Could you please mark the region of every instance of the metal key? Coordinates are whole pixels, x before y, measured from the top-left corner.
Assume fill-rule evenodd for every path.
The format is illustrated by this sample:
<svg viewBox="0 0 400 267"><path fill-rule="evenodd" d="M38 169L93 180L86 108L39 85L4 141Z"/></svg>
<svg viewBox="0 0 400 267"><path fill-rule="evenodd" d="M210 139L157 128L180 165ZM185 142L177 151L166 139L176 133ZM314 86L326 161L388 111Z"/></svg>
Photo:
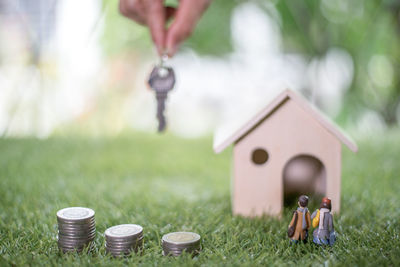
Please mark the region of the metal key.
<svg viewBox="0 0 400 267"><path fill-rule="evenodd" d="M163 132L166 126L166 122L164 114L165 106L165 102L167 98L168 92L173 89L175 82L175 77L174 70L170 67L165 66L165 57L158 66L155 66L150 75L148 83L155 92L156 97L157 101L157 118L159 123L158 127L158 131Z"/></svg>

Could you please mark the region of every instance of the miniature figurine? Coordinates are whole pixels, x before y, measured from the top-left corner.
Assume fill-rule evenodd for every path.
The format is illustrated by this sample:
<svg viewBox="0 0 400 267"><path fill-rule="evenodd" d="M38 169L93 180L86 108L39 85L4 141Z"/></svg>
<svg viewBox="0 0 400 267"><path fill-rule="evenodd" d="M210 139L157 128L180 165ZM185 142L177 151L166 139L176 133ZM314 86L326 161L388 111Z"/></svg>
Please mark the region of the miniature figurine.
<svg viewBox="0 0 400 267"><path fill-rule="evenodd" d="M307 208L308 202L308 196L304 195L300 195L298 203L299 207L293 212L293 216L288 228L288 237L291 238L292 242L294 243L298 243L298 241L303 241L303 243L307 243L308 234L308 230L311 225L311 221L310 214Z"/></svg>
<svg viewBox="0 0 400 267"><path fill-rule="evenodd" d="M313 243L320 245L328 245L332 246L336 240L336 235L334 231L333 218L331 211L331 199L324 197L320 206L320 209L313 212L312 217L311 215L313 227L316 228L313 232Z"/></svg>

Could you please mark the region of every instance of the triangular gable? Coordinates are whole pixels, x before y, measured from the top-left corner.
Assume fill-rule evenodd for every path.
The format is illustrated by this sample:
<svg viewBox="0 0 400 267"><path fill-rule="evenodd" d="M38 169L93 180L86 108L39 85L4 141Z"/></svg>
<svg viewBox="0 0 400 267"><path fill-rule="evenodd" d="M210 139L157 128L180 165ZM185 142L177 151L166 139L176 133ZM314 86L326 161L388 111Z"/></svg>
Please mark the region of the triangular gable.
<svg viewBox="0 0 400 267"><path fill-rule="evenodd" d="M271 114L275 111L279 109L281 105L284 105L286 100L290 99L294 101L303 109L307 112L321 125L337 138L344 144L353 152L357 152L358 148L354 141L341 130L339 126L338 126L323 114L302 97L297 94L291 90L287 89L280 94L261 111L244 125L227 138L222 140L219 142L214 142L214 151L218 153L222 152L226 148L246 135L257 126L261 122Z"/></svg>

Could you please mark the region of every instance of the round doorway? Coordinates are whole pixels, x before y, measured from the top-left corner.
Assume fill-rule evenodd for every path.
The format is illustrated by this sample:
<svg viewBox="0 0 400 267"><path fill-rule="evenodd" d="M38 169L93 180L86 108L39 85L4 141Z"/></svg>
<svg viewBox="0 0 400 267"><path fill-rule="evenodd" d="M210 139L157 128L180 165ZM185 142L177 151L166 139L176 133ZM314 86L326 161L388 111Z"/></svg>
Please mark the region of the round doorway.
<svg viewBox="0 0 400 267"><path fill-rule="evenodd" d="M309 195L316 195L321 198L326 192L326 171L325 167L321 161L317 158L313 156L309 155L301 154L303 155L298 155L290 159L286 164L283 171L284 201L286 205L296 200L299 196L303 194Z"/></svg>

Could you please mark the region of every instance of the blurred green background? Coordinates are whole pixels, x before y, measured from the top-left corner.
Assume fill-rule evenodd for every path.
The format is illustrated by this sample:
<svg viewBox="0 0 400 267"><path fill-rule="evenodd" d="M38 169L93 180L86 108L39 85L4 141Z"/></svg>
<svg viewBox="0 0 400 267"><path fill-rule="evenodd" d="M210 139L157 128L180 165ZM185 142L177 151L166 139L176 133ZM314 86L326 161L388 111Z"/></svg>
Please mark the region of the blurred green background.
<svg viewBox="0 0 400 267"><path fill-rule="evenodd" d="M170 63L176 68L179 83L173 95L168 116L172 122L170 129L175 134L186 136L210 135L219 124L236 117L229 109L229 103L242 111L254 106L260 107L267 102L258 103L256 98L265 98L285 87L299 91L345 128L363 133L399 126L400 116L400 65L400 2L395 0L377 0L249 1L215 0L199 23L194 33L182 46L179 53ZM152 65L158 61L147 29L120 15L117 0L89 1L82 3L42 0L34 4L26 0L11 1L3 0L0 5L0 86L1 90L0 133L4 136L21 136L32 135L45 137L57 133L117 134L126 129L153 131L155 127L155 104L151 92L146 89L145 82ZM228 81L242 70L241 80L245 85L238 86L238 80ZM195 110L188 111L185 102L191 102ZM237 94L249 102L233 100ZM198 122L196 127L190 124L193 116ZM293 65L288 58L293 57L297 60ZM207 82L195 76L210 78ZM259 88L249 93L246 88ZM176 0L167 2L176 6ZM214 66L207 72L208 66Z"/></svg>
<svg viewBox="0 0 400 267"><path fill-rule="evenodd" d="M267 14L270 13L279 23L281 33L283 38L282 49L289 53L301 53L309 62L314 58L323 57L331 47L340 47L350 54L354 64L354 74L351 84L345 94L343 108L336 119L343 123L350 117L358 120L366 110L374 110L388 126L398 125L400 109L399 103L400 99L400 2L395 0L356 0L352 1L340 0L261 1L215 0L200 22L193 36L182 45L194 50L199 54L218 57L223 57L233 51L231 36L231 19L234 9L249 2L254 3ZM106 26L102 41L104 49L108 56L112 57L122 51L129 51L135 48L149 54L151 46L146 29L122 18L115 7L115 1L103 1L103 8L106 15ZM271 8L278 13L272 14ZM307 87L303 91L307 95Z"/></svg>

